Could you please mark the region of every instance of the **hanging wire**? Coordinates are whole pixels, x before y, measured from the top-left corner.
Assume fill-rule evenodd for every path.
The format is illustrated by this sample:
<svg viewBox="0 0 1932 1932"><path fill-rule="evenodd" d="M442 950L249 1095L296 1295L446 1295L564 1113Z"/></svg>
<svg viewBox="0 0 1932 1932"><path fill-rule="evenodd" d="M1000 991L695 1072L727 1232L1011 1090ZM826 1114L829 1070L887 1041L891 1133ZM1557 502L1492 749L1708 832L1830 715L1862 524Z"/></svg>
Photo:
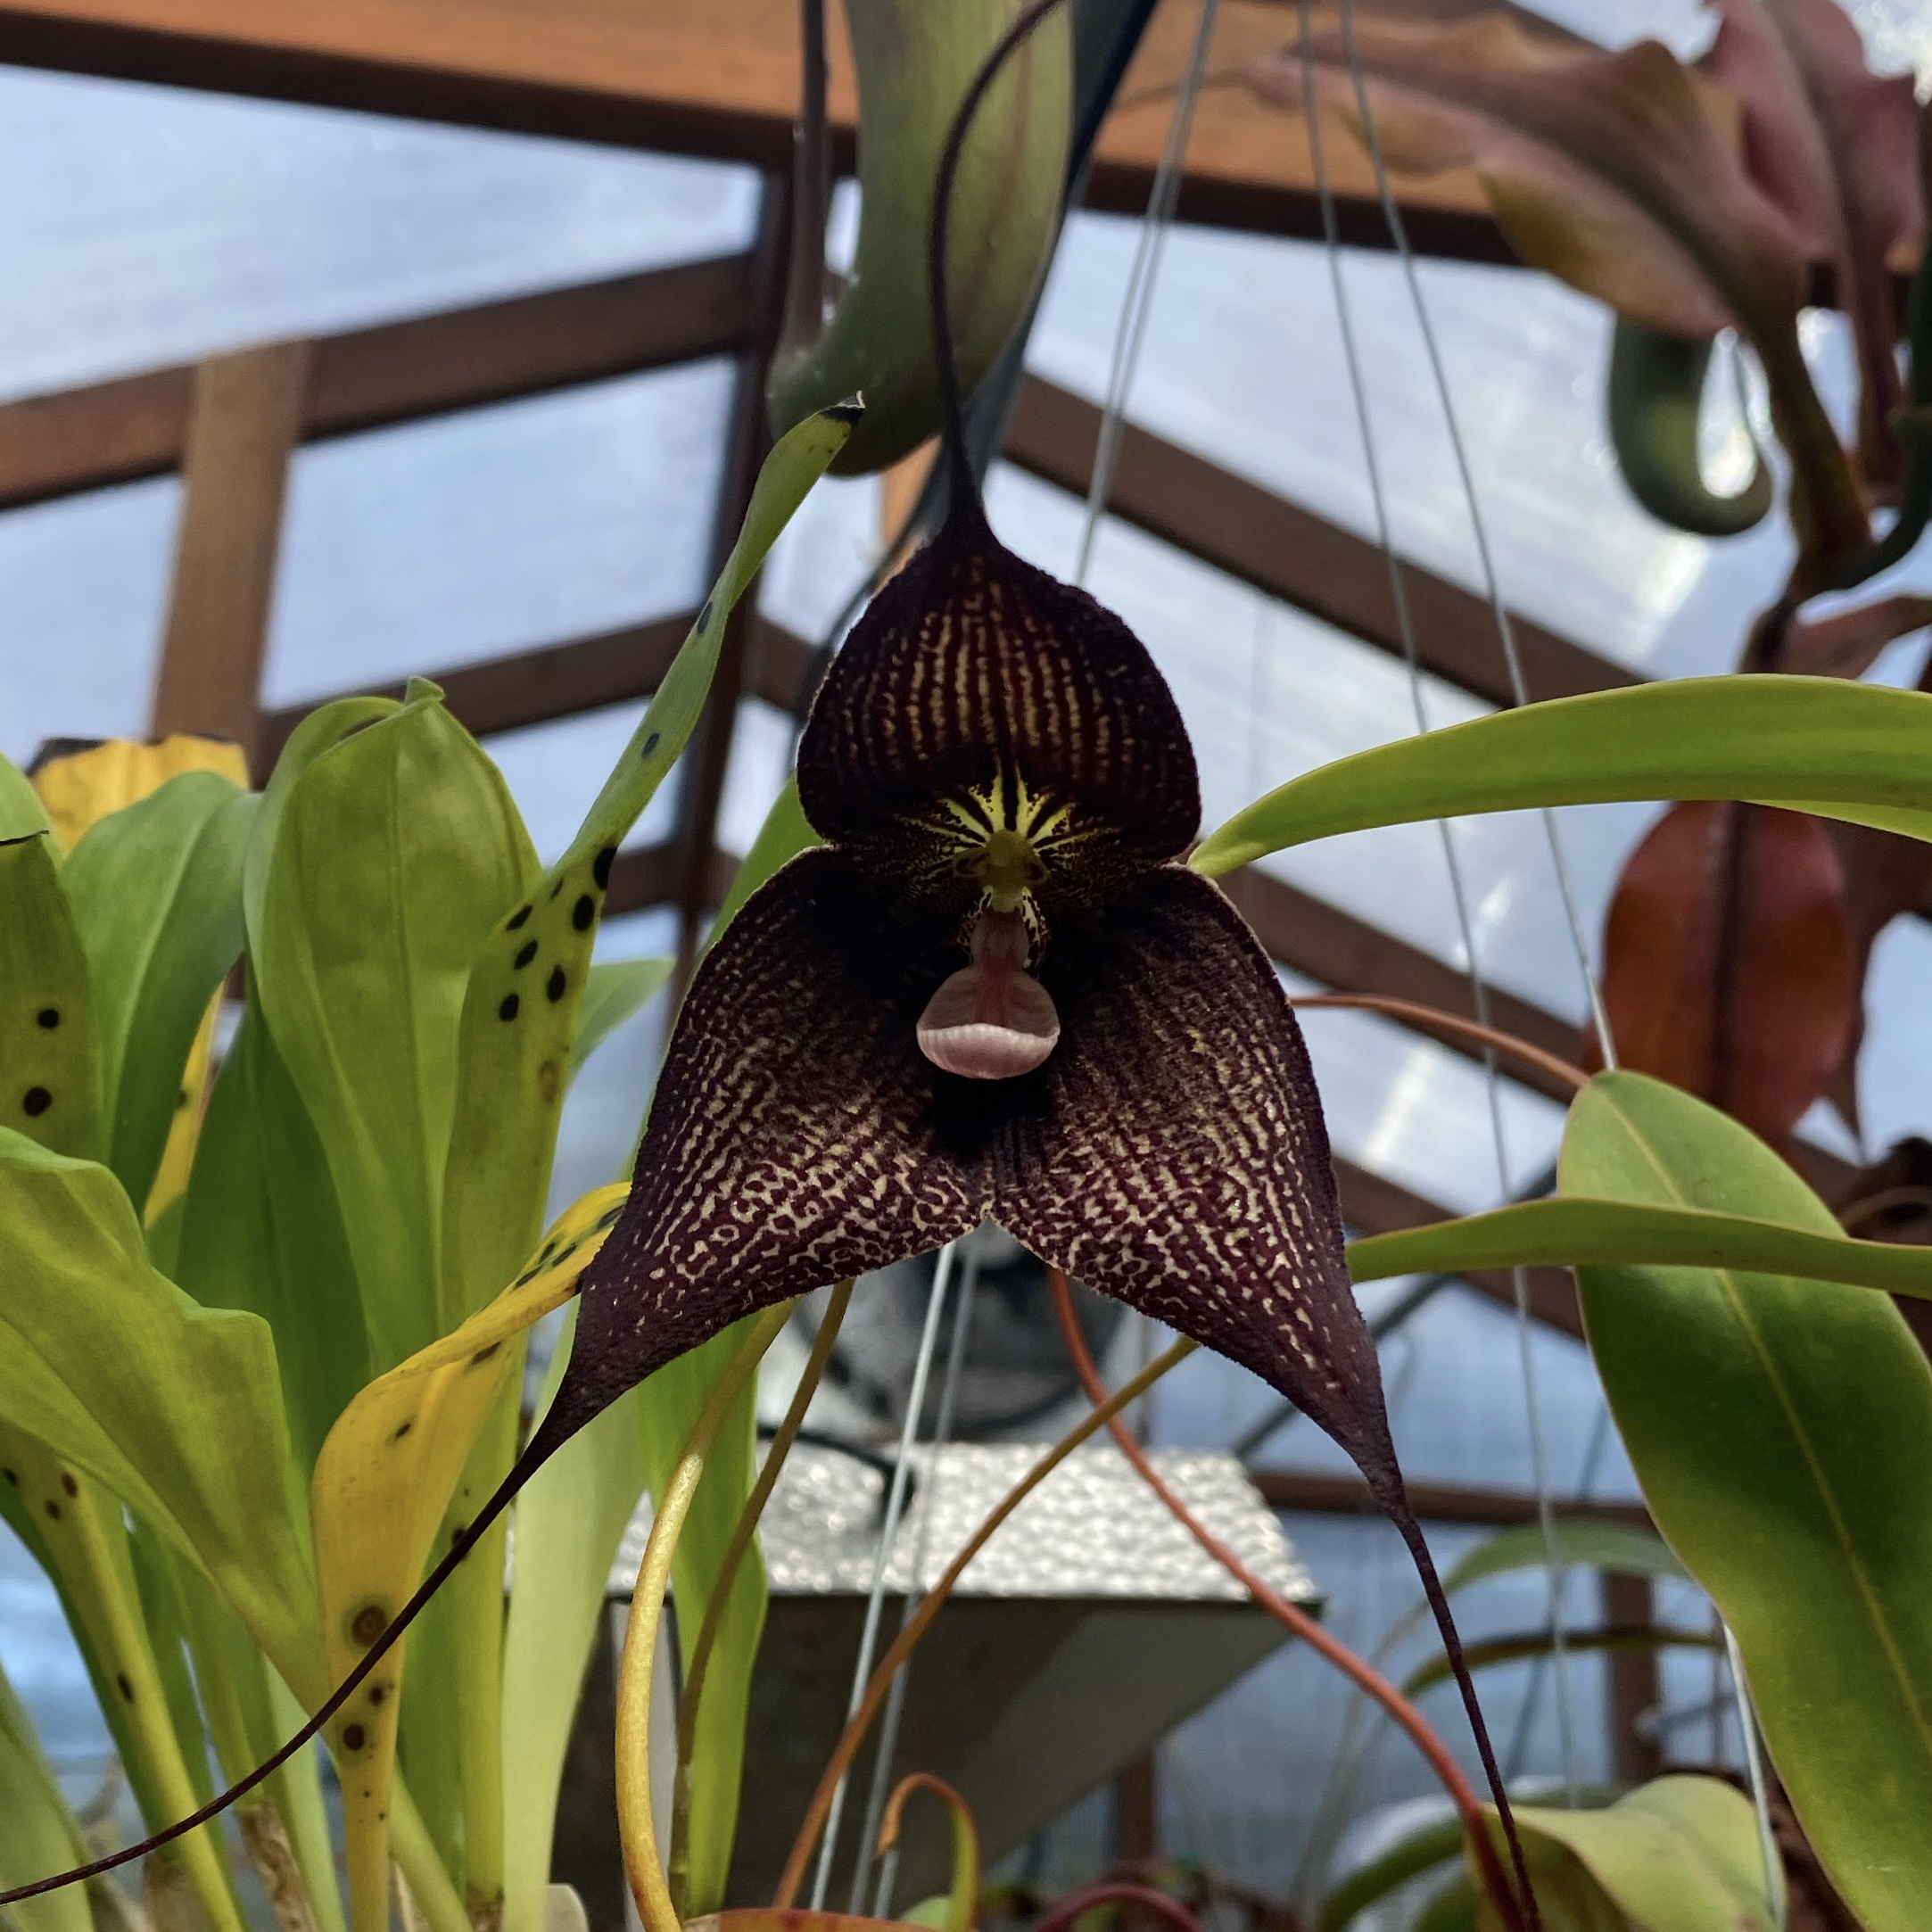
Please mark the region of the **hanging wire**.
<svg viewBox="0 0 1932 1932"><path fill-rule="evenodd" d="M1074 583L1085 587L1100 523L1111 491L1126 425L1127 403L1144 340L1166 241L1185 175L1184 163L1218 17L1219 0L1204 2L1142 222L1116 332L1080 541L1072 574Z"/></svg>
<svg viewBox="0 0 1932 1932"><path fill-rule="evenodd" d="M900 1628L903 1631L922 1598L940 1472L941 1453L952 1437L957 1396L978 1286L978 1252L969 1252L954 1316L937 1414L931 1440L933 1455L919 1499L919 1517L908 1588L901 1607ZM899 1731L914 1659L909 1657L895 1676L881 1720L865 1819L860 1839L849 1910L862 1913L863 1882L891 1780ZM881 1859L871 1917L887 1919L900 1861L900 1842L896 1840Z"/></svg>
<svg viewBox="0 0 1932 1932"><path fill-rule="evenodd" d="M959 1243L954 1241L940 1250L913 1371L906 1413L897 1445L847 1708L847 1723L856 1715L871 1676L883 1607L887 1573L904 1507L911 1465L909 1453L917 1434L943 1312ZM843 1776L835 1788L822 1837L812 1891L811 1910L823 1910L850 1778Z"/></svg>
<svg viewBox="0 0 1932 1932"><path fill-rule="evenodd" d="M1722 1624L1725 1648L1742 1735L1743 1750L1756 1821L1768 1898L1776 1932L1783 1932L1786 1920L1786 1902L1782 1859L1779 1853L1770 1814L1769 1798L1754 1709L1746 1686L1742 1658L1735 1635L1727 1622Z"/></svg>
<svg viewBox="0 0 1932 1932"><path fill-rule="evenodd" d="M1325 165L1315 78L1309 0L1300 0L1300 46L1305 119L1323 219L1325 248L1376 524L1393 600L1417 733L1431 730L1405 573L1396 550L1342 264L1335 206ZM1526 1269L1511 1270L1533 1484L1548 1572L1548 1621L1562 1770L1567 1801L1574 1807L1580 1793L1572 1688L1563 1628L1564 1567L1559 1564L1547 1445L1542 1427ZM1490 1025L1489 990L1480 962L1466 886L1450 824L1436 822L1474 1008L1479 1023ZM1514 1190L1499 1067L1493 1053L1484 1048L1485 1093L1499 1193L1507 1199ZM1380 152L1353 43L1349 0L1343 0L1342 15L1362 123L1373 154ZM1378 161L1377 176L1392 236L1408 264L1407 238ZM1524 702L1514 644L1491 574L1491 603L1504 629L1514 691ZM1594 980L1572 908L1573 936L1579 943L1579 964L1595 996ZM1474 516L1474 498L1466 465L1460 465L1463 483ZM1558 855L1554 823L1545 817L1554 855ZM1420 293L1409 263L1412 292ZM1440 386L1441 361L1432 358Z"/></svg>

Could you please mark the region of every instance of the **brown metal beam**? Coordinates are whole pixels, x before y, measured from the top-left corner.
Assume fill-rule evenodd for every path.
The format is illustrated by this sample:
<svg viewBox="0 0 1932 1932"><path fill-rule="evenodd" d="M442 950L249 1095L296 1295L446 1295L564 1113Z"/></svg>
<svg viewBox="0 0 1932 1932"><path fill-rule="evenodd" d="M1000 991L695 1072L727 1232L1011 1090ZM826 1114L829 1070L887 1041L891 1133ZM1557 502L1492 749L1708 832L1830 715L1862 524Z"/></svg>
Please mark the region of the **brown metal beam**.
<svg viewBox="0 0 1932 1932"><path fill-rule="evenodd" d="M318 338L312 344L297 434L309 442L727 353L741 349L751 328L750 257L735 254ZM184 458L194 370L182 366L0 406L0 509L172 471Z"/></svg>
<svg viewBox="0 0 1932 1932"><path fill-rule="evenodd" d="M1539 1520L1539 1502L1534 1494L1440 1482L1410 1481L1405 1485L1417 1516L1424 1521L1506 1527ZM1249 1477L1266 1501L1276 1509L1317 1515L1358 1515L1380 1517L1382 1511L1364 1482L1351 1475L1334 1475L1281 1468L1251 1468ZM1643 1503L1560 1496L1553 1500L1558 1515L1614 1522L1639 1527L1651 1527L1650 1515Z"/></svg>
<svg viewBox="0 0 1932 1932"><path fill-rule="evenodd" d="M1216 567L1384 651L1399 655L1402 646L1384 558L1376 544L1340 528L1315 513L1144 430L1128 425L1123 435L1109 508L1112 514ZM1426 670L1496 706L1512 700L1490 609L1476 593L1411 563L1404 566L1420 662ZM1020 467L1077 495L1087 491L1102 414L1094 404L1038 377L1027 378L1014 411L1004 455ZM1542 699L1638 684L1640 676L1518 615L1513 621L1529 692Z"/></svg>

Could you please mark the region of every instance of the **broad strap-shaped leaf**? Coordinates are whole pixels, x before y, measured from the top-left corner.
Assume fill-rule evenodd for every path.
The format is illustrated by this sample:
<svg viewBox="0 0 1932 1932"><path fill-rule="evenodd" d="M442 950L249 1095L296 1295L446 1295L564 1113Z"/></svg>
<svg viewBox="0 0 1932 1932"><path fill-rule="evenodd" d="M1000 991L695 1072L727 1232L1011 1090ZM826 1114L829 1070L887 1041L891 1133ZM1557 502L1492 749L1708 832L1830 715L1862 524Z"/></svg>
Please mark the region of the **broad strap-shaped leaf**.
<svg viewBox="0 0 1932 1932"><path fill-rule="evenodd" d="M1566 1516L1553 1522L1548 1538L1540 1523L1520 1523L1495 1532L1465 1553L1443 1576L1445 1592L1452 1594L1491 1577L1548 1567L1553 1552L1557 1564L1624 1575L1683 1577L1685 1570L1655 1532L1618 1521Z"/></svg>
<svg viewBox="0 0 1932 1932"><path fill-rule="evenodd" d="M340 1682L361 1659L417 1586L475 1442L522 1351L508 1345L574 1290L577 1276L597 1250L623 1193L615 1188L584 1197L559 1220L524 1277L464 1326L366 1387L334 1424L317 1461L310 1490L318 1589L330 1684ZM400 1640L331 1724L329 1734L341 1774L351 1856L350 1902L358 1928L384 1924L394 1755L405 1647Z"/></svg>
<svg viewBox="0 0 1932 1932"><path fill-rule="evenodd" d="M191 1695L183 1702L186 1673L178 1646L169 1672L163 1633L147 1615L130 1557L132 1543L121 1501L54 1450L10 1424L0 1422L0 1511L54 1584L139 1811L148 1829L161 1829L193 1810L208 1796L205 1777L194 1775L202 1760L202 1728ZM203 1829L169 1849L214 1928L241 1932L241 1920L219 1833Z"/></svg>
<svg viewBox="0 0 1932 1932"><path fill-rule="evenodd" d="M185 1083L185 1069L220 983L242 950L242 861L258 799L212 772L191 772L170 780L157 791L95 822L71 851L62 876L88 960L100 1051L108 1163L135 1201L146 1203L178 1113L200 1102Z"/></svg>
<svg viewBox="0 0 1932 1932"><path fill-rule="evenodd" d="M1783 805L1932 840L1932 696L1837 681L1769 674L1673 681L1536 704L1386 744L1315 769L1250 805L1201 842L1190 863L1210 879L1288 846L1372 827L1472 813L1608 801L1730 798Z"/></svg>
<svg viewBox="0 0 1932 1932"><path fill-rule="evenodd" d="M0 1671L0 1890L24 1884L84 1861L90 1854L39 1744L32 1721L6 1677ZM68 1887L12 1907L21 1932L94 1932L86 1892Z"/></svg>
<svg viewBox="0 0 1932 1932"><path fill-rule="evenodd" d="M929 234L940 155L966 88L1017 11L1011 0L962 0L937 10L919 0L858 0L847 12L863 128L859 156L862 212L854 265L830 323L805 342L787 344L773 364L770 386L774 423L788 426L807 411L858 392L868 413L833 466L844 475L879 471L913 451L943 425L929 304L927 250L912 240ZM962 152L949 204L948 286L958 379L964 392L975 390L1030 311L1056 237L1072 118L1072 24L1064 8L1055 8L1035 29L987 94Z"/></svg>
<svg viewBox="0 0 1932 1932"><path fill-rule="evenodd" d="M1658 1527L1734 1629L1770 1752L1809 1838L1849 1905L1873 1932L1904 1932L1920 1922L1932 1889L1932 1842L1919 1827L1932 1812L1932 1368L1889 1299L1848 1295L1789 1276L1769 1258L1761 1270L1590 1265L1578 1272L1586 1328L1617 1423ZM1772 1218L1835 1243L1833 1218L1787 1166L1744 1129L1700 1102L1636 1074L1601 1077L1573 1108L1559 1166L1564 1186L1643 1202Z"/></svg>
<svg viewBox="0 0 1932 1932"><path fill-rule="evenodd" d="M18 1130L58 1152L91 1160L102 1151L99 1059L87 959L45 830L0 841L0 1127Z"/></svg>
<svg viewBox="0 0 1932 1932"><path fill-rule="evenodd" d="M464 1003L479 946L533 885L537 866L521 821L499 772L425 686L403 706L329 746L270 802L272 835L252 954L255 984L269 1030L319 1135L341 1207L377 1364L397 1363L442 1333L438 1300L445 1164L455 1124Z"/></svg>
<svg viewBox="0 0 1932 1932"><path fill-rule="evenodd" d="M595 962L590 967L576 1033L572 1042L570 1072L573 1077L611 1032L638 1013L667 984L675 962L666 956Z"/></svg>
<svg viewBox="0 0 1932 1932"><path fill-rule="evenodd" d="M609 1573L647 1480L637 1412L643 1391L632 1391L569 1441L527 1483L517 1498L514 1564L506 1633L501 1732L506 1822L504 1932L551 1932L546 1915L552 1845L566 1748L595 1644L608 1640L606 1620ZM547 1401L564 1369L574 1310L567 1313L543 1394Z"/></svg>
<svg viewBox="0 0 1932 1932"><path fill-rule="evenodd" d="M50 823L48 812L32 783L9 761L0 755L0 844L48 831Z"/></svg>
<svg viewBox="0 0 1932 1932"><path fill-rule="evenodd" d="M1523 1808L1516 1817L1540 1873L1548 1853L1557 1848L1573 1858L1614 1910L1612 1924L1636 1923L1649 1932L1771 1932L1778 1921L1766 1897L1763 1856L1750 1800L1713 1778L1679 1774L1656 1779L1600 1809Z"/></svg>
<svg viewBox="0 0 1932 1932"><path fill-rule="evenodd" d="M968 849L1004 822L1038 822L1031 841L1046 870L1036 889L1051 926L1058 902L1074 894L1089 901L1135 871L1180 855L1199 827L1200 800L1194 764L1177 705L1143 645L1113 613L1016 557L971 519L954 520L883 587L827 673L798 753L798 793L806 819L820 835L962 918L978 897L978 885L959 870Z"/></svg>
<svg viewBox="0 0 1932 1932"><path fill-rule="evenodd" d="M1358 1240L1346 1251L1351 1273L1358 1282L1423 1273L1544 1264L1664 1267L1739 1269L1802 1277L1817 1284L1842 1284L1932 1299L1932 1250L1846 1238L1835 1221L1799 1209L1784 1222L1722 1210L1680 1206L1673 1195L1645 1200L1565 1196L1520 1203L1471 1217ZM1591 1094L1622 1093L1629 1076L1602 1075L1592 1084ZM1647 1079L1645 1087L1673 1092Z"/></svg>
<svg viewBox="0 0 1932 1932"><path fill-rule="evenodd" d="M1867 541L1863 512L1848 465L1806 371L1796 329L1807 269L1804 244L1789 220L1748 177L1736 145L1695 79L1658 41L1645 40L1614 53L1526 28L1499 12L1449 24L1326 17L1312 35L1320 95L1353 119L1355 62L1364 70L1375 135L1391 168L1426 175L1465 166L1477 170L1499 222L1522 258L1654 329L1705 338L1735 325L1752 341L1765 370L1779 433L1796 460L1800 494L1794 515L1824 558L1848 553ZM1265 98L1299 109L1303 91L1298 45L1250 65L1249 80Z"/></svg>
<svg viewBox="0 0 1932 1932"><path fill-rule="evenodd" d="M246 1309L268 1322L276 1338L276 1353L297 1465L306 1480L330 1426L374 1372L371 1350L341 1209L323 1146L267 1026L252 978L244 1012L211 1095L185 1205L173 1277L204 1306Z"/></svg>
<svg viewBox="0 0 1932 1932"><path fill-rule="evenodd" d="M0 1273L8 1287L0 1302L0 1414L104 1484L206 1569L297 1694L319 1700L323 1662L313 1615L314 1587L268 1328L252 1315L202 1309L151 1268L139 1224L125 1194L105 1168L51 1154L23 1137L0 1129Z"/></svg>

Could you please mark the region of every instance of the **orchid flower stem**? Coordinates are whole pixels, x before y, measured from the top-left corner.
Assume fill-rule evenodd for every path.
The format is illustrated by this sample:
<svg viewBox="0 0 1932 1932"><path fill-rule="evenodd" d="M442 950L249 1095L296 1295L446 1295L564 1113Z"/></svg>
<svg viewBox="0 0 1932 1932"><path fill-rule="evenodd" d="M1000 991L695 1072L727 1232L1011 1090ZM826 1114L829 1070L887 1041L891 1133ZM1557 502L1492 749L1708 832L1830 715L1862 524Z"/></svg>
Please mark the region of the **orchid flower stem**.
<svg viewBox="0 0 1932 1932"><path fill-rule="evenodd" d="M760 1472L736 1523L699 1629L686 1664L678 1715L678 1763L674 1787L670 1871L670 1895L681 1919L688 1903L689 1827L698 1716L708 1666L735 1579L789 1451L799 1432L836 1342L853 1292L854 1281L849 1277L835 1284L789 1407L770 1444Z"/></svg>
<svg viewBox="0 0 1932 1932"><path fill-rule="evenodd" d="M1515 1035L1425 1003L1387 996L1356 993L1292 996L1290 1003L1298 1010L1329 1008L1368 1010L1398 1020L1464 1036L1539 1068L1579 1093L1589 1085L1589 1076L1577 1067Z"/></svg>
<svg viewBox="0 0 1932 1932"><path fill-rule="evenodd" d="M1195 1350L1198 1345L1184 1337L1167 1350L1053 1446L982 1522L903 1628L872 1674L861 1702L826 1765L789 1854L773 1898L773 1910L791 1910L813 1849L824 1825L835 1788L845 1775L885 1699L894 1676L929 1628L970 1564L1025 1499L1078 1447ZM647 1932L660 1930L647 1921Z"/></svg>
<svg viewBox="0 0 1932 1932"><path fill-rule="evenodd" d="M657 1637L678 1541L704 1474L706 1460L731 1406L788 1321L793 1306L788 1300L761 1314L722 1373L694 1428L657 1504L632 1597L620 1668L616 1722L616 1795L620 1835L629 1884L646 1932L681 1932L681 1923L662 1870L653 1814L648 1744L651 1696Z"/></svg>
<svg viewBox="0 0 1932 1932"><path fill-rule="evenodd" d="M1097 1907L1116 1903L1135 1907L1171 1927L1175 1932L1201 1932L1197 1919L1184 1905L1166 1894L1150 1887L1123 1882L1105 1882L1077 1890L1061 1900L1034 1927L1034 1932L1069 1932L1086 1913Z"/></svg>
<svg viewBox="0 0 1932 1932"><path fill-rule="evenodd" d="M1060 1267L1048 1267L1058 1319L1073 1364L1098 1417L1105 1414L1114 1442L1144 1481L1210 1556L1247 1590L1256 1604L1342 1672L1377 1704L1407 1733L1436 1773L1463 1821L1485 1887L1507 1927L1521 1928L1522 1913L1495 1850L1480 1801L1448 1747L1412 1703L1386 1678L1327 1631L1312 1615L1276 1591L1197 1518L1152 1465L1142 1445L1118 1418L1119 1397L1109 1399L1077 1325L1067 1276Z"/></svg>

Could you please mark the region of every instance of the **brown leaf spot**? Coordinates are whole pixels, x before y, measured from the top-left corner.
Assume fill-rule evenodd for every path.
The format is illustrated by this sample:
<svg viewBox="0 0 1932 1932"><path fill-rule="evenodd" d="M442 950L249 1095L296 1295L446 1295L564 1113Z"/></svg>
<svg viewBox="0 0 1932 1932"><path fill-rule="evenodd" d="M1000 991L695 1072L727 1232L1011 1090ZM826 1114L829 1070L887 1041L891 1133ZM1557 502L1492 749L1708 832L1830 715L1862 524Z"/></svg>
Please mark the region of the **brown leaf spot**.
<svg viewBox="0 0 1932 1932"><path fill-rule="evenodd" d="M514 991L505 996L499 1007L499 1020L507 1022L516 1019L520 1005L519 995Z"/></svg>
<svg viewBox="0 0 1932 1932"><path fill-rule="evenodd" d="M553 1057L541 1063L538 1071L538 1083L541 1098L546 1105L555 1104L561 1089L561 1079L558 1063Z"/></svg>
<svg viewBox="0 0 1932 1932"><path fill-rule="evenodd" d="M61 1477L61 1485L64 1492L70 1498L76 1498L78 1494L78 1482L72 1474L62 1471Z"/></svg>
<svg viewBox="0 0 1932 1932"><path fill-rule="evenodd" d="M525 904L506 921L506 929L511 931L517 930L527 921L533 909L532 904Z"/></svg>
<svg viewBox="0 0 1932 1932"><path fill-rule="evenodd" d="M574 929L579 931L587 930L594 921L596 911L595 900L590 894L580 895L573 908L572 922Z"/></svg>
<svg viewBox="0 0 1932 1932"><path fill-rule="evenodd" d="M526 967L535 956L539 948L539 942L533 938L524 943L513 960L513 969L520 970Z"/></svg>
<svg viewBox="0 0 1932 1932"><path fill-rule="evenodd" d="M592 873L594 880L599 890L607 890L617 848L614 846L607 846L599 851L593 862Z"/></svg>
<svg viewBox="0 0 1932 1932"><path fill-rule="evenodd" d="M550 1002L554 1003L560 1000L567 987L567 977L563 967L559 965L554 968L546 984L546 994Z"/></svg>
<svg viewBox="0 0 1932 1932"><path fill-rule="evenodd" d="M386 1614L380 1605L371 1603L362 1607L356 1614L351 1625L351 1635L357 1643L365 1647L374 1643L381 1635L388 1622Z"/></svg>
<svg viewBox="0 0 1932 1932"><path fill-rule="evenodd" d="M51 1519L60 1520L62 1514L61 1507L57 1501L50 1499L45 1502L45 1508L47 1515Z"/></svg>
<svg viewBox="0 0 1932 1932"><path fill-rule="evenodd" d="M405 1420L393 1430L391 1439L392 1442L399 1441L409 1433L414 1424L414 1417Z"/></svg>
<svg viewBox="0 0 1932 1932"><path fill-rule="evenodd" d="M341 1737L344 1747L352 1752L362 1750L367 1741L367 1732L360 1723L351 1723L343 1728Z"/></svg>
<svg viewBox="0 0 1932 1932"><path fill-rule="evenodd" d="M499 1342L491 1343L474 1353L470 1358L470 1366L474 1367L486 1364L499 1353L502 1344Z"/></svg>
<svg viewBox="0 0 1932 1932"><path fill-rule="evenodd" d="M53 1097L49 1090L44 1086L35 1086L27 1090L21 1102L23 1112L30 1118L37 1117L46 1111L51 1105Z"/></svg>
<svg viewBox="0 0 1932 1932"><path fill-rule="evenodd" d="M136 1701L136 1690L125 1672L116 1673L116 1684L124 1700L130 1704Z"/></svg>
<svg viewBox="0 0 1932 1932"><path fill-rule="evenodd" d="M40 1010L36 1016L37 1024L44 1029L51 1030L56 1028L60 1023L61 1016L57 1008L48 1007Z"/></svg>

